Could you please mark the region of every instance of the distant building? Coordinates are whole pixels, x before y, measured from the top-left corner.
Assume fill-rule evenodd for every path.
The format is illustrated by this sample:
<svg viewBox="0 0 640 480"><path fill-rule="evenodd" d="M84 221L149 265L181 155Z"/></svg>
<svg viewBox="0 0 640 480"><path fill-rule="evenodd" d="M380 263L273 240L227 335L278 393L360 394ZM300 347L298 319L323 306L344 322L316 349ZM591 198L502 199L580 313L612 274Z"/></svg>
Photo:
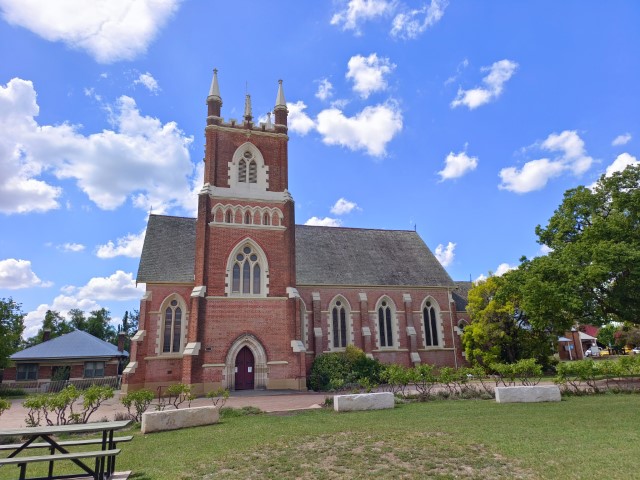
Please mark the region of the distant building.
<svg viewBox="0 0 640 480"><path fill-rule="evenodd" d="M150 215L136 281L147 284L140 310L139 330L132 340L132 358L125 372L124 389L153 388L179 382L190 384L196 394L222 386L231 389L305 389L308 372L315 357L325 352L341 351L351 344L383 362L410 365L424 363L453 366L462 365L459 325L464 326L466 302L466 284L460 290L416 232L406 231L296 226L294 202L288 190L288 163L287 109L281 81L274 110L276 122L253 123L250 96L246 97L244 119L224 121L221 115L222 100L215 71L207 102L204 184L199 194L197 219Z"/></svg>
<svg viewBox="0 0 640 480"><path fill-rule="evenodd" d="M117 376L119 367L130 355L123 349L124 343L124 336L120 336L118 346L109 343L95 337L86 332L77 330L52 339L47 338L49 332L45 330L43 342L15 353L10 358L15 365L4 369L3 384L10 384L15 383L17 388L22 384L34 384L47 383L53 380L64 380L77 381L85 379L98 379Z"/></svg>

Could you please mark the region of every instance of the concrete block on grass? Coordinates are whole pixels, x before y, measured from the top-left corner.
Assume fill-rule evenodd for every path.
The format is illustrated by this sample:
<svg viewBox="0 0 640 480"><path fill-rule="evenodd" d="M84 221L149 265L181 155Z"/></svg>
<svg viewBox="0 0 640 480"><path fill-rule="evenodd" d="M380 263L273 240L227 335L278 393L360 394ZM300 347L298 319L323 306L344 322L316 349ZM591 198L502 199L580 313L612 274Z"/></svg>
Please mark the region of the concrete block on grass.
<svg viewBox="0 0 640 480"><path fill-rule="evenodd" d="M336 395L333 400L334 410L339 412L352 411L386 409L394 408L394 395L390 392L383 392L379 393L356 394L346 395Z"/></svg>
<svg viewBox="0 0 640 480"><path fill-rule="evenodd" d="M151 412L147 412L142 415L142 420L141 429L142 433L147 433L185 428L213 424L219 422L219 412L217 408L212 406L199 407L160 411Z"/></svg>
<svg viewBox="0 0 640 480"><path fill-rule="evenodd" d="M500 387L495 387L495 394L496 402L501 403L522 403L545 402L555 402L561 400L560 388L556 385L550 385L548 386L522 386Z"/></svg>

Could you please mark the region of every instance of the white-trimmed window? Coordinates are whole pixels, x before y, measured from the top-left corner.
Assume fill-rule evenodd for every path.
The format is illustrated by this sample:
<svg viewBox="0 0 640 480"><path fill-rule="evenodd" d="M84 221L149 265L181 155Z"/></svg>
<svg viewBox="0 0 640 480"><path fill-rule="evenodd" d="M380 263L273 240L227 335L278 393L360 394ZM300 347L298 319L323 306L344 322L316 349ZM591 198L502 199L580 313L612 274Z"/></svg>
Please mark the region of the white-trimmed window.
<svg viewBox="0 0 640 480"><path fill-rule="evenodd" d="M431 299L427 299L424 305L422 313L423 320L424 334L425 347L438 347L440 344L439 332L440 328L439 315L439 311L437 303Z"/></svg>
<svg viewBox="0 0 640 480"><path fill-rule="evenodd" d="M241 157L238 161L238 183L249 183L256 184L258 181L258 165L255 157L251 149L248 149L243 152Z"/></svg>
<svg viewBox="0 0 640 480"><path fill-rule="evenodd" d="M162 353L180 353L183 341L184 317L184 310L180 302L176 298L172 298L166 305L162 313L163 326L162 327L161 349Z"/></svg>
<svg viewBox="0 0 640 480"><path fill-rule="evenodd" d="M16 367L16 380L38 380L38 364L34 363L19 363Z"/></svg>
<svg viewBox="0 0 640 480"><path fill-rule="evenodd" d="M230 271L231 283L231 295L264 295L265 291L265 282L264 261L261 254L255 246L250 243L245 243L235 251L232 257L231 272Z"/></svg>
<svg viewBox="0 0 640 480"><path fill-rule="evenodd" d="M341 297L339 297L332 302L329 314L329 320L331 323L331 344L334 349L343 349L349 344L350 324L350 309L348 303Z"/></svg>
<svg viewBox="0 0 640 480"><path fill-rule="evenodd" d="M382 348L389 348L395 346L395 334L394 330L395 322L395 309L393 303L387 298L383 298L378 305L377 313L379 346Z"/></svg>
<svg viewBox="0 0 640 480"><path fill-rule="evenodd" d="M104 377L105 366L105 362L101 361L93 361L91 362L85 362L84 369L84 378L100 378Z"/></svg>

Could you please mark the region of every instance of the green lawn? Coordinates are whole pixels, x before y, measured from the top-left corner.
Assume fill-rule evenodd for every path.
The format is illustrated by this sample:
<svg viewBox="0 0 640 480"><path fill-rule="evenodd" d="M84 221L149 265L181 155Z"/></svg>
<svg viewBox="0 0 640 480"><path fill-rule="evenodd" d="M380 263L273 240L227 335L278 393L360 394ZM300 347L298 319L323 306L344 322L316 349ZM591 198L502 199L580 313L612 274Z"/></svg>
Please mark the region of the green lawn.
<svg viewBox="0 0 640 480"><path fill-rule="evenodd" d="M137 434L132 443L122 445L123 452L119 457L119 470L130 469L135 472L134 479L299 478L532 478L632 478L638 473L640 453L640 395L600 395L584 397L571 397L558 403L532 404L498 404L492 401L440 401L402 405L393 410L337 414L328 410L306 412L287 416L265 415L228 418L214 426L146 435ZM17 469L10 471L3 467L0 471L0 479L14 478Z"/></svg>

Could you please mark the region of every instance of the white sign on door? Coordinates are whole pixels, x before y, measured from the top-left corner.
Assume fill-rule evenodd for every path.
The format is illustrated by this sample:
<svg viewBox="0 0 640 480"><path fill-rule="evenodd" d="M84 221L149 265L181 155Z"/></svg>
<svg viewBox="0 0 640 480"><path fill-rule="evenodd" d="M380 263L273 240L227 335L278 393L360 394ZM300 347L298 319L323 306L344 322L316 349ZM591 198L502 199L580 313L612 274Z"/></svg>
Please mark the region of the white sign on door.
<svg viewBox="0 0 640 480"><path fill-rule="evenodd" d="M248 373L252 373L252 368L250 365L248 368Z"/></svg>

